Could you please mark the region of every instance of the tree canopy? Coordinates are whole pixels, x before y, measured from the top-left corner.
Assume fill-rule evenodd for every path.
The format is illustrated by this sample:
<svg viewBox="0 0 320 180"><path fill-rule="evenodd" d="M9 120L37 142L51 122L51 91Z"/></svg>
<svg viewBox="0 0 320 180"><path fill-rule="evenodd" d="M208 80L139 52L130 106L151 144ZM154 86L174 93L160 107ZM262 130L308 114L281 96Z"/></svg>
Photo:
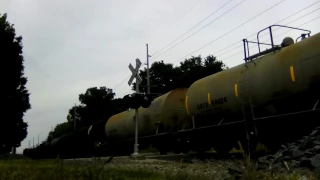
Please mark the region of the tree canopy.
<svg viewBox="0 0 320 180"><path fill-rule="evenodd" d="M103 86L99 88L95 87L91 87L87 89L85 93L79 94L80 105L74 106L69 109L66 119L68 121L57 125L56 125L55 129L48 134L47 141L52 141L53 139L61 137L63 135L70 133L74 131L74 116L75 114L76 125L76 129L83 127L87 127L99 121L103 121L105 122L113 115L121 112L125 110L122 103L122 99L115 99L115 94L112 89L107 88Z"/></svg>
<svg viewBox="0 0 320 180"><path fill-rule="evenodd" d="M210 55L203 59L202 60L201 56L196 57L192 57L188 59L186 59L182 62L180 62L180 66L176 67L169 63L165 63L162 61L158 62L154 62L151 66L149 70L150 78L150 86L151 84L150 91L152 93L158 93L163 94L177 88L186 87L188 88L191 84L197 80L215 73L221 71L226 68L225 64L218 60L212 55ZM141 69L139 73L142 79L142 83L139 86L139 91L142 92L147 93L147 69L145 67L142 71ZM135 90L135 83L132 84L132 90Z"/></svg>
<svg viewBox="0 0 320 180"><path fill-rule="evenodd" d="M107 88L104 86L99 88L95 87L88 88L84 94L80 94L79 97L80 105L75 107L71 107L67 116L67 120L70 122L74 122L74 112L76 112L76 124L80 126L87 126L92 124L97 121L106 120L113 115L120 112L124 110L121 106L121 99L115 99L115 94L112 89ZM73 110L76 108L76 111Z"/></svg>
<svg viewBox="0 0 320 180"><path fill-rule="evenodd" d="M24 113L31 108L29 100L29 93L26 87L27 79L24 75L24 66L23 64L24 60L23 55L22 36L16 36L14 25L9 23L7 20L7 14L1 15L0 13L0 50L2 66L1 75L2 79L0 93L1 102L4 106L3 105L1 109L0 134L0 152L5 153L9 153L12 147L19 147L21 142L26 138L27 134L27 123L23 121Z"/></svg>
<svg viewBox="0 0 320 180"><path fill-rule="evenodd" d="M74 128L71 122L63 122L65 123L57 124L53 131L50 131L48 135L47 140L49 142L51 142L53 139L58 138L68 133L69 133L73 132Z"/></svg>

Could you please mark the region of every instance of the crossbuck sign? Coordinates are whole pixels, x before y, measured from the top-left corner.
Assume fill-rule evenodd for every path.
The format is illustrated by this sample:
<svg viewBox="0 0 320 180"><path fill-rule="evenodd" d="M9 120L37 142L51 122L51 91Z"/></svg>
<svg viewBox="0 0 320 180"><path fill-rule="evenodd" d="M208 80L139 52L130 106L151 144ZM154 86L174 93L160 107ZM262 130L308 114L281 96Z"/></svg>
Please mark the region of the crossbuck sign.
<svg viewBox="0 0 320 180"><path fill-rule="evenodd" d="M131 69L132 75L129 80L128 82L129 86L131 85L135 77L136 79L136 83L139 84L142 82L142 78L140 77L138 71L139 73L139 69L141 66L141 61L138 59L136 59L136 68L133 68L132 64L130 62L129 67L130 71Z"/></svg>
<svg viewBox="0 0 320 180"><path fill-rule="evenodd" d="M138 93L139 89L139 85L142 81L142 79L139 75L139 69L141 66L141 62L137 57L136 62L136 68L133 68L133 67L130 62L129 69L131 70L132 74L132 76L130 78L128 83L129 85L130 86L135 78L136 78L136 93ZM139 144L138 143L138 109L139 108L135 109L135 126L136 124L135 131L135 138L134 151L133 155L137 155L139 154L138 151L139 151L138 148Z"/></svg>

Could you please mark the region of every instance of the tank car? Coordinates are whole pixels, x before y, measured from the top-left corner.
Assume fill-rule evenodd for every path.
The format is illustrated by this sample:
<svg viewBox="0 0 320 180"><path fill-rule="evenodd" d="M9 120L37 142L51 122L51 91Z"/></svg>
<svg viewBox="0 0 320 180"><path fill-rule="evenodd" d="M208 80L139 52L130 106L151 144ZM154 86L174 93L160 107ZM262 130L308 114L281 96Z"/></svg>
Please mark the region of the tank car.
<svg viewBox="0 0 320 180"><path fill-rule="evenodd" d="M320 113L319 103L320 95L320 33L310 36L311 31L286 26L272 25L257 33L257 42L252 42L244 39L244 57L245 63L198 80L188 88L181 88L173 90L155 99L148 108L139 108L138 118L139 122L139 145L143 148L153 145L163 154L169 151L180 152L185 152L189 150L204 151L213 148L218 152L228 152L240 141L245 149L254 147L258 141L266 145L268 149L276 149L282 143L293 140L307 133L315 127L320 125L319 117ZM129 154L133 152L135 132L135 110L128 110L110 117L104 126L104 133L108 145L115 152ZM68 134L52 141L50 153L54 154L61 154L65 157L70 157L93 153L93 142L104 139L97 136L102 136L100 126L105 122L101 121L90 127L86 127L74 133ZM301 35L301 40L296 42L290 37L285 38L280 46L274 44L272 28L276 26L307 32ZM259 35L264 30L269 30L271 48L261 52L260 45L265 44L260 42ZM257 43L259 50L257 54L250 55L248 43ZM33 155L34 151L27 150L23 153ZM73 153L82 148L83 152Z"/></svg>
<svg viewBox="0 0 320 180"><path fill-rule="evenodd" d="M187 91L187 88L178 88L154 99L148 108L139 108L138 114L139 140L139 145L141 148L145 148L152 144L162 151L172 149L174 144L169 142L163 135L169 132L174 132L191 126L191 117L186 114L185 107L185 95ZM121 152L127 154L132 152L135 135L135 110L128 110L110 117L105 126L105 133L107 137L107 141L113 145L118 147L116 151L127 150L129 151ZM166 147L164 148L165 143Z"/></svg>
<svg viewBox="0 0 320 180"><path fill-rule="evenodd" d="M320 33L310 36L311 31L286 26L274 25L264 29L269 30L271 43L269 44L271 48L266 50L250 56L248 45L250 41L244 39L245 63L239 65L224 71L203 78L193 83L189 88L186 95L186 110L189 115L194 117L195 125L196 128L212 128L205 134L199 132L198 136L206 137L214 147L220 150L230 151L238 140L251 139L257 138L268 146L276 146L297 136L307 132L319 122L312 117L319 112L317 106L319 100L320 84ZM306 34L302 34L302 40L295 43L293 39L289 37L285 38L281 45L274 45L272 35L272 27L279 26L283 28L291 28L297 30L306 32ZM259 35L262 30L257 35L257 42L258 48L262 44L259 40ZM301 116L299 120L297 116Z"/></svg>

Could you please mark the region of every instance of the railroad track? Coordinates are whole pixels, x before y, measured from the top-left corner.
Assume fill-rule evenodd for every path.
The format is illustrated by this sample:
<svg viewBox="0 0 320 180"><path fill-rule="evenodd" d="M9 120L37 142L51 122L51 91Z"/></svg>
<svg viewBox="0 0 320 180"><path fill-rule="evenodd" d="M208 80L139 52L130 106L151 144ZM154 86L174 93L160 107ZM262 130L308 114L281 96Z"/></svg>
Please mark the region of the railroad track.
<svg viewBox="0 0 320 180"><path fill-rule="evenodd" d="M238 152L236 153L220 154L213 152L208 152L200 154L198 153L178 154L161 155L157 154L139 154L141 155L135 157L125 156L116 156L111 159L118 161L139 160L147 160L145 159L154 160L172 161L179 162L191 163L196 159L201 161L213 159L216 160L223 160L238 159L242 159L244 158L243 154ZM91 161L96 158L79 158L77 159L64 159L67 161ZM257 158L268 154L264 153L258 153L252 158L251 156L251 159ZM98 159L106 161L110 159L110 157L99 157L95 159Z"/></svg>

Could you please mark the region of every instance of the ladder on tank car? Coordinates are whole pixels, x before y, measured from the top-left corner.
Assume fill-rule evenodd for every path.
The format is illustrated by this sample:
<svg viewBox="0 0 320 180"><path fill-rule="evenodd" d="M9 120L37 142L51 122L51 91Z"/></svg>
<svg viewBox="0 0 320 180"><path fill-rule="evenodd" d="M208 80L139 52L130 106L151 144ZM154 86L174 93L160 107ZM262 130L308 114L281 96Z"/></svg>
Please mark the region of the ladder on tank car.
<svg viewBox="0 0 320 180"><path fill-rule="evenodd" d="M274 43L273 30L274 27L281 28L289 29L294 30L301 31L305 32L302 34L297 38L296 39L296 43L301 37L302 41L305 37L306 36L310 37L311 31L309 30L298 28L287 26L274 24L261 30L257 33L257 39L254 43L254 41L248 41L247 39L243 39L244 55L244 61L246 62L253 61L253 60L269 53L275 52L280 50L284 45L275 45ZM260 33L267 30L269 31L270 43L260 41ZM251 55L249 49L250 49L249 44L250 43L257 44L258 49L258 53ZM264 45L271 46L271 48L267 49L264 51L261 50L261 45ZM266 34L262 35L261 36L267 35L269 34Z"/></svg>
<svg viewBox="0 0 320 180"><path fill-rule="evenodd" d="M245 124L246 135L247 141L247 148L249 155L255 146L255 144L256 138L258 134L256 126L254 120L255 119L254 112L253 108L254 108L250 91L250 77L249 79L250 70L248 66L247 65L241 73L241 77L239 83L240 92L239 95L242 112Z"/></svg>
<svg viewBox="0 0 320 180"><path fill-rule="evenodd" d="M255 66L256 64L254 60L255 59L273 52L273 53L288 45L289 44L283 43L279 45L274 44L274 39L272 31L274 27L301 31L304 33L296 39L296 43L300 37L304 40L305 36L311 37L310 36L311 31L304 29L297 28L288 26L274 24L261 30L257 34L257 42L251 41L246 40L248 39L243 39L245 68L243 72L241 72L241 78L239 83L240 93L239 92L240 98L240 102L242 107L242 111L245 124L247 138L249 155L252 147L256 145L256 139L258 135L258 132L255 124L255 120L254 113L250 91L250 80L249 75L251 63ZM270 43L260 42L260 33L268 29L270 38ZM257 44L258 49L258 53L250 55L249 47L249 43ZM261 50L261 45L267 45L272 47L264 51Z"/></svg>

